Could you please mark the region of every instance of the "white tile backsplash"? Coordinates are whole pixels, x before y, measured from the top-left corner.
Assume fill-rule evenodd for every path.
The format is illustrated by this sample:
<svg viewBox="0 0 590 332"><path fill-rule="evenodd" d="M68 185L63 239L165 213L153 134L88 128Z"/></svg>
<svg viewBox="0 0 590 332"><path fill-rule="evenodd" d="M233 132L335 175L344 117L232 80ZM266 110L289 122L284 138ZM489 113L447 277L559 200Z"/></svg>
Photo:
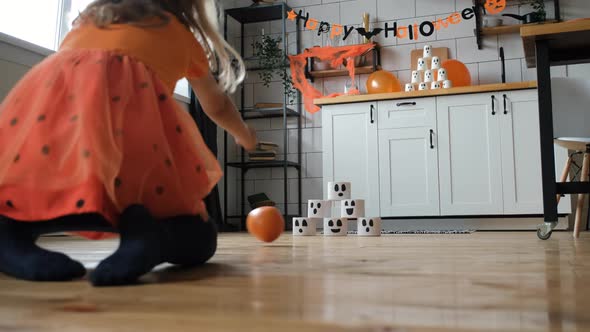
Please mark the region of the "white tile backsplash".
<svg viewBox="0 0 590 332"><path fill-rule="evenodd" d="M374 23L376 19L377 7L377 0L353 0L351 1L344 1L340 2L340 24L351 24L358 25L362 24L363 20L363 13L367 12L370 16L370 21Z"/></svg>
<svg viewBox="0 0 590 332"><path fill-rule="evenodd" d="M506 60L507 59L519 59L524 57L524 49L523 45L522 40L519 34L507 34L503 35L499 35L499 47L503 47Z"/></svg>
<svg viewBox="0 0 590 332"><path fill-rule="evenodd" d="M479 84L486 84L501 83L501 61L492 61L490 62L479 62Z"/></svg>
<svg viewBox="0 0 590 332"><path fill-rule="evenodd" d="M455 5L454 1L442 0L415 0L416 12L416 16L421 16L441 14L446 13L453 12L455 9Z"/></svg>
<svg viewBox="0 0 590 332"><path fill-rule="evenodd" d="M465 63L472 63L479 62L494 61L499 59L499 55L497 39L495 36L489 36L492 38L485 38L483 41L483 49L478 51L476 39L475 37L463 38L456 39L457 47L457 59Z"/></svg>
<svg viewBox="0 0 590 332"><path fill-rule="evenodd" d="M590 79L590 64L579 64L577 65L569 65L568 68L568 72L567 70L568 77L579 78Z"/></svg>
<svg viewBox="0 0 590 332"><path fill-rule="evenodd" d="M390 71L395 71L407 69L411 69L411 51L415 49L415 44L410 44L408 45L401 45L395 46L383 47L381 53L381 59L382 69Z"/></svg>
<svg viewBox="0 0 590 332"><path fill-rule="evenodd" d="M513 82L518 82L522 81L522 71L520 59L513 59L511 60L506 60L505 66L506 68L506 80L508 83Z"/></svg>
<svg viewBox="0 0 590 332"><path fill-rule="evenodd" d="M415 17L416 11L415 0L377 0L378 21L388 21L394 19L402 19Z"/></svg>

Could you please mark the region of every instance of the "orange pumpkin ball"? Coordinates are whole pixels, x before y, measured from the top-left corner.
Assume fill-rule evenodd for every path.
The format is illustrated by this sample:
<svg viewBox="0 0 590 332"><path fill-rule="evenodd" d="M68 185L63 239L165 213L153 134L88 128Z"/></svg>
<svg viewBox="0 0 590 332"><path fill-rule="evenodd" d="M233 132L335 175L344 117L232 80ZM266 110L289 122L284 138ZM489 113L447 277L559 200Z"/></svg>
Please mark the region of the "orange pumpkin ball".
<svg viewBox="0 0 590 332"><path fill-rule="evenodd" d="M246 220L246 224L248 232L260 240L266 242L272 242L278 238L284 230L285 222L281 213L277 208L269 206L263 206L265 207L260 207L253 210L249 213Z"/></svg>
<svg viewBox="0 0 590 332"><path fill-rule="evenodd" d="M387 71L383 70L378 70L371 74L368 78L366 84L367 91L369 94L384 93L397 92L401 91L401 85L396 77L391 73Z"/></svg>
<svg viewBox="0 0 590 332"><path fill-rule="evenodd" d="M471 75L466 65L459 61L454 59L453 59L442 62L441 66L446 69L448 79L451 80L454 87L471 86Z"/></svg>

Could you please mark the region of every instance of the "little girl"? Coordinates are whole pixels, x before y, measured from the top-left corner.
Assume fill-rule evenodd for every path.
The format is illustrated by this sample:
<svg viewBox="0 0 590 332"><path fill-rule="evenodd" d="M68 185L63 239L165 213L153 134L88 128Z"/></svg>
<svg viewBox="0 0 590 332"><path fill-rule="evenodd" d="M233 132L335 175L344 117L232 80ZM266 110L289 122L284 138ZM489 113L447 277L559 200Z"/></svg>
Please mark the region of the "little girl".
<svg viewBox="0 0 590 332"><path fill-rule="evenodd" d="M216 223L208 219L203 200L220 178L221 172L215 157L208 149L191 117L172 98L175 83L184 76L188 79L207 115L236 138L237 143L249 150L256 146L255 133L245 125L225 91L233 91L244 77L244 66L239 56L218 33L216 0L96 0L82 12L58 52L33 68L11 91L0 106L0 271L17 278L41 281L62 281L83 277L86 272L83 265L63 254L46 250L35 244L38 235L49 232L76 232L93 239L105 238L106 232L119 232L120 244L117 251L100 263L89 277L95 286L129 284L163 262L186 266L195 266L208 260L216 250Z"/></svg>

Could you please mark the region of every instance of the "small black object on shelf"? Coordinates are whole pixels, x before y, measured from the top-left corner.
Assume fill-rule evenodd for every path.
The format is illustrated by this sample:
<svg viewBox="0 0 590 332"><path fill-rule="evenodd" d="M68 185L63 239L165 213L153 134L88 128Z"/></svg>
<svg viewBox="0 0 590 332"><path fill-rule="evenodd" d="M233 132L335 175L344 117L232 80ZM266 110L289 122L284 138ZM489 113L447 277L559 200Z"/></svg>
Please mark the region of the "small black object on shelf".
<svg viewBox="0 0 590 332"><path fill-rule="evenodd" d="M502 16L512 17L520 20L526 24L556 23L561 21L560 6L560 0L544 0L544 2L553 2L554 6L554 19L549 19L546 17L542 18L538 13L531 13L521 16L520 15L504 14ZM485 4L486 0L473 0L475 11L475 18L476 22L474 32L476 37L477 45L479 50L483 50L483 44L484 30L487 29L483 27L483 17L486 13ZM514 31L502 29L502 33L518 32L518 30ZM490 28L490 30L496 29L498 28ZM516 25L517 26L521 26L524 24Z"/></svg>

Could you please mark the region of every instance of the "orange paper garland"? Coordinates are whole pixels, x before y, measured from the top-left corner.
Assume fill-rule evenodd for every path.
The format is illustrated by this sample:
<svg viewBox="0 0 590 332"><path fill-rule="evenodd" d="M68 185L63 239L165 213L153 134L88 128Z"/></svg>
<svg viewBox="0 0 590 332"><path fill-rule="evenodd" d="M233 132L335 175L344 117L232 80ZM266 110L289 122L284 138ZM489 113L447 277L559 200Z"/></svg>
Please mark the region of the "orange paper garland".
<svg viewBox="0 0 590 332"><path fill-rule="evenodd" d="M362 44L358 45L335 47L314 47L306 50L301 54L289 56L290 62L291 73L294 87L298 89L303 95L304 106L308 112L315 113L321 109L313 103L314 99L326 97L334 97L343 95L346 93L336 93L326 96L316 89L305 77L305 70L308 58L317 58L320 60L327 60L331 62L332 67L336 68L343 64L344 60L347 60L346 68L352 81L352 86L354 86L355 76L354 57L362 55L377 46L374 44ZM348 92L346 95L350 95L359 94L359 91L355 89Z"/></svg>

